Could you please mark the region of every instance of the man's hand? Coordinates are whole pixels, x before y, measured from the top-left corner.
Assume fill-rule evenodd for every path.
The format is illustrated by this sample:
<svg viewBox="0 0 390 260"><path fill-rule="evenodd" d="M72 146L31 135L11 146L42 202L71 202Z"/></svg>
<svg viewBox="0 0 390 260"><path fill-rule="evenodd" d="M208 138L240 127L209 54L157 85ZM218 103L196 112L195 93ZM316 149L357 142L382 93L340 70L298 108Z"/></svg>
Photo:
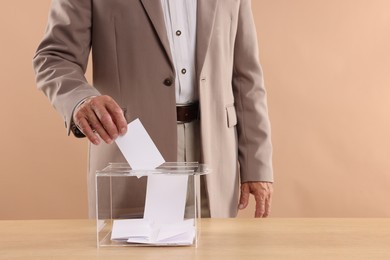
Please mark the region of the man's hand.
<svg viewBox="0 0 390 260"><path fill-rule="evenodd" d="M256 204L255 214L255 218L264 218L269 216L270 212L271 204L273 189L272 183L266 182L248 182L241 184L241 191L240 200L238 208L241 210L246 208L248 204L249 200L249 194L253 194L255 198Z"/></svg>
<svg viewBox="0 0 390 260"><path fill-rule="evenodd" d="M116 102L110 96L95 96L87 99L75 109L73 116L73 120L76 125L91 142L96 145L100 144L100 140L98 136L108 144L110 144L120 135L124 135L127 131L127 123L122 110Z"/></svg>

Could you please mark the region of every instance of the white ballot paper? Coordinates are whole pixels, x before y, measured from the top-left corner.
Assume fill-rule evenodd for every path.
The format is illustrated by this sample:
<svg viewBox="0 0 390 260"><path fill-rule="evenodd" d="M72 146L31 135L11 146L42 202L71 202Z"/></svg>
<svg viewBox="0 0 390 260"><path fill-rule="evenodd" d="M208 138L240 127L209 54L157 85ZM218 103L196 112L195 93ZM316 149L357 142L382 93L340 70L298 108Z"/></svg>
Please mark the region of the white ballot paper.
<svg viewBox="0 0 390 260"><path fill-rule="evenodd" d="M146 199L145 204L144 219L137 219L115 220L113 225L111 239L114 240L125 240L130 243L143 243L161 245L165 244L184 245L192 244L195 234L194 219L184 221L184 215L187 192L188 180L188 175L177 175L153 174L148 176ZM128 130L125 136L117 138L116 143L133 170L152 170L164 163L165 161L145 129L138 118L128 125Z"/></svg>
<svg viewBox="0 0 390 260"><path fill-rule="evenodd" d="M139 119L137 119L128 124L128 130L126 134L117 138L116 143L127 161L133 170L145 170L154 169L164 163L165 161L161 154Z"/></svg>
<svg viewBox="0 0 390 260"><path fill-rule="evenodd" d="M191 245L195 236L194 219L183 220L179 222L172 224L163 225L160 227L154 225L146 219L127 219L125 220L114 220L114 221L111 239L115 241L125 241L129 243L147 244L156 245Z"/></svg>
<svg viewBox="0 0 390 260"><path fill-rule="evenodd" d="M146 198L145 205L144 218L148 220L156 225L160 225L176 223L182 221L184 216L186 199L187 194L188 176L184 175L173 176L169 175L154 175L152 176L148 176Z"/></svg>

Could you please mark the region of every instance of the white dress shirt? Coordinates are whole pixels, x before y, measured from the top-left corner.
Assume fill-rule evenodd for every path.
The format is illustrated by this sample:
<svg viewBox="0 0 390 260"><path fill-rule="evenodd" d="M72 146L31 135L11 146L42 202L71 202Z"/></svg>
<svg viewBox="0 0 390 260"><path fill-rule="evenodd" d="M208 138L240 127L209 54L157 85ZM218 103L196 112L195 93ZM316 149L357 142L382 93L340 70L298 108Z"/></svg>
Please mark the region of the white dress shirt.
<svg viewBox="0 0 390 260"><path fill-rule="evenodd" d="M175 82L176 90L176 104L183 104L193 102L198 100L198 92L196 87L195 58L196 32L197 0L161 0L165 23L176 74Z"/></svg>

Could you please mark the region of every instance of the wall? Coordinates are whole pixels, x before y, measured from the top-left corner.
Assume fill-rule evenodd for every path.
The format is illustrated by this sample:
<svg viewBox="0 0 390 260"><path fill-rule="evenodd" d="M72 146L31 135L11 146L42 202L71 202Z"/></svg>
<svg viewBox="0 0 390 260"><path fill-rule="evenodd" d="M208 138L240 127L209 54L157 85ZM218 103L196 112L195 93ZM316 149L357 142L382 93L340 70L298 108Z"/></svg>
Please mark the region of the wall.
<svg viewBox="0 0 390 260"><path fill-rule="evenodd" d="M390 72L390 17L388 13L390 2L386 0L335 0L325 1L293 0L254 0L253 7L260 45L261 60L264 68L273 133L275 174L276 178L272 217L390 217L390 207L385 203L390 194L390 164L388 158L390 154L390 124L388 114L390 107ZM44 31L50 0L1 2L0 20L2 57L0 61L1 86L4 90L0 98L0 117L2 121L0 132L2 139L0 153L2 171L0 173L0 219L81 218L87 217L86 180L86 141L67 137L60 116L53 110L44 96L35 89L31 60ZM249 209L239 215L245 217L253 214L253 203Z"/></svg>
<svg viewBox="0 0 390 260"><path fill-rule="evenodd" d="M2 169L0 173L0 219L72 218L81 218L87 216L86 181L86 142L67 137L62 119L51 107L45 96L36 90L32 64L32 57L44 33L50 2L49 0L25 1L14 1L2 2L0 10L1 44L2 56L0 60L1 85L4 90L0 96L1 102L0 117L2 121L0 129L1 142L0 157Z"/></svg>
<svg viewBox="0 0 390 260"><path fill-rule="evenodd" d="M390 131L390 87L390 17L388 13L390 2L385 0L346 0L340 1L274 0L272 1L253 1L260 43L261 55L268 87L270 114L273 125L273 138L275 150L274 160L276 177L274 205L274 216L325 217L357 217L390 216L390 208L386 202L390 196L390 139L388 135Z"/></svg>

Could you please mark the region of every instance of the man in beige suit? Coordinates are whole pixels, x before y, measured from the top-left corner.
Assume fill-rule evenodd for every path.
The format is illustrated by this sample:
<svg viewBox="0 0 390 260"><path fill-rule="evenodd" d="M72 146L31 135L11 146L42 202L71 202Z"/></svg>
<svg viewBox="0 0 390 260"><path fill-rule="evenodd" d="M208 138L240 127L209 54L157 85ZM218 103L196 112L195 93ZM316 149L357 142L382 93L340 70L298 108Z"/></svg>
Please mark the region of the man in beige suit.
<svg viewBox="0 0 390 260"><path fill-rule="evenodd" d="M85 136L90 140L89 153L89 190L90 216L94 211L94 174L97 169L102 168L109 162L123 161L122 156L113 141L126 132L127 123L139 117L166 161L177 161L180 152L178 147L183 147L181 159L186 160L198 159L209 165L213 172L203 181L210 217L235 217L238 209L243 209L247 206L250 193L255 196L256 206L255 217L267 217L270 211L273 176L272 172L270 130L262 72L258 58L258 48L250 0L53 0L46 34L36 53L34 60L38 88L42 90L63 117L69 135L71 131L77 136ZM88 83L84 76L91 47L93 62L93 87ZM186 150L199 151L196 157L188 156Z"/></svg>

